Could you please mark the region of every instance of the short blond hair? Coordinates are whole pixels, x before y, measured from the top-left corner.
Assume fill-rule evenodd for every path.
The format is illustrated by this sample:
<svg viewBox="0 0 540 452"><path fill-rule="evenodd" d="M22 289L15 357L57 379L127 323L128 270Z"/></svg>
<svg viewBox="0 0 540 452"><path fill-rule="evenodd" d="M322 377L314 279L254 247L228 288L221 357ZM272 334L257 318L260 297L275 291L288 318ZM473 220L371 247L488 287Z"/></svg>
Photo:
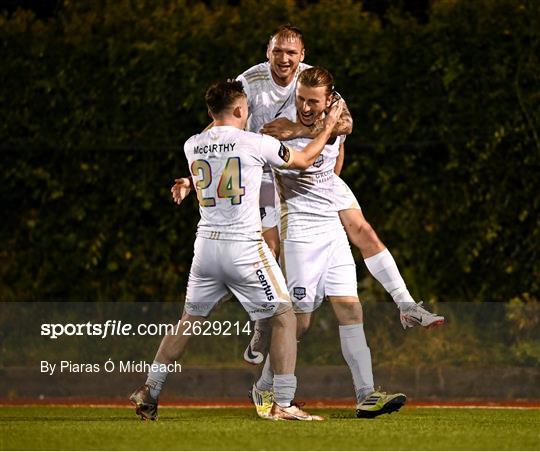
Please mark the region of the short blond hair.
<svg viewBox="0 0 540 452"><path fill-rule="evenodd" d="M301 43L304 48L304 42L303 35L300 29L289 24L285 24L280 26L270 37L269 43L271 43L273 39L278 39L291 40L298 39Z"/></svg>

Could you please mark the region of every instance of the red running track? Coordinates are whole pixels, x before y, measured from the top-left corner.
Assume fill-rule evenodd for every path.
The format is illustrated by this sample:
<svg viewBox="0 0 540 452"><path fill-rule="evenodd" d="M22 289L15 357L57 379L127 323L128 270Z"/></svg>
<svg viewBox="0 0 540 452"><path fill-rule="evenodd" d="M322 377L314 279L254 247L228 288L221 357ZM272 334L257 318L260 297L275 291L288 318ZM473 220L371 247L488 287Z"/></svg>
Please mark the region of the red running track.
<svg viewBox="0 0 540 452"><path fill-rule="evenodd" d="M82 397L26 398L0 398L0 406L76 406L117 407L127 407L131 406L126 397L112 398ZM506 401L481 399L475 400L419 400L409 399L406 407L465 408L501 408L540 409L540 400L514 400ZM210 399L166 398L160 402L160 407L227 407L248 408L252 406L246 399L232 399L228 398L218 399ZM355 402L351 399L308 399L302 400L308 407L323 408L353 408Z"/></svg>

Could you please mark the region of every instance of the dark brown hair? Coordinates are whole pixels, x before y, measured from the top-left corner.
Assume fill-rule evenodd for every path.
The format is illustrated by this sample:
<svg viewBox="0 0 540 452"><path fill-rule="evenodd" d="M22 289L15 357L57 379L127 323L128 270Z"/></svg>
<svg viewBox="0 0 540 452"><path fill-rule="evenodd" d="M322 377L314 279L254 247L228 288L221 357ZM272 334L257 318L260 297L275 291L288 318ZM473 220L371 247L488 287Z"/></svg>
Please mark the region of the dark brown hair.
<svg viewBox="0 0 540 452"><path fill-rule="evenodd" d="M330 94L334 88L334 79L332 75L329 71L321 67L315 66L302 71L299 76L298 82L305 86L310 87L326 87L326 94Z"/></svg>
<svg viewBox="0 0 540 452"><path fill-rule="evenodd" d="M217 116L221 114L231 107L238 98L245 95L242 82L238 81L227 81L223 82L217 82L210 86L206 92L205 99L207 106L211 114Z"/></svg>

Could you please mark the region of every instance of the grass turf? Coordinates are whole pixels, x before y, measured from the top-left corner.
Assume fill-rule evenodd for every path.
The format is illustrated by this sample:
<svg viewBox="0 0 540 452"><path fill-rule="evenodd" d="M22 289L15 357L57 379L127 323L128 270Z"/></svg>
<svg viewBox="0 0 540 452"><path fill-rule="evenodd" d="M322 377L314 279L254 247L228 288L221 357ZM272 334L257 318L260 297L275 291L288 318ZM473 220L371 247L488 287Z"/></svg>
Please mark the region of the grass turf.
<svg viewBox="0 0 540 452"><path fill-rule="evenodd" d="M140 422L129 408L3 407L0 411L0 449L6 450L178 450L374 450L536 450L540 448L540 410L443 409L405 408L398 413L371 420L354 419L352 410L328 409L311 411L330 417L324 422L274 422L257 419L252 409L227 408L195 409L161 408L159 422Z"/></svg>

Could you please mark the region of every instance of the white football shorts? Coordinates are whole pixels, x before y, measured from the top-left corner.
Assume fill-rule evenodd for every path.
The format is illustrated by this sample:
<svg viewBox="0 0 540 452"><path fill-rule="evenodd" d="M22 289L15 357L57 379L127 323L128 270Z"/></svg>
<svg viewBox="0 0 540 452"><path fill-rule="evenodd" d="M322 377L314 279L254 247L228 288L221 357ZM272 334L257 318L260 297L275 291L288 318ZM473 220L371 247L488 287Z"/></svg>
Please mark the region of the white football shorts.
<svg viewBox="0 0 540 452"><path fill-rule="evenodd" d="M357 282L355 262L344 230L341 228L335 232L307 237L305 241L291 240L285 240L281 242L281 266L287 280L290 296L295 312L300 313L307 313L315 311L321 304L325 296L352 296L357 297Z"/></svg>
<svg viewBox="0 0 540 452"><path fill-rule="evenodd" d="M267 318L285 311L291 308L291 303L283 275L275 259L264 241L239 241L219 240L197 237L194 247L194 255L188 281L185 310L190 315L206 317L217 303L228 294L228 288L240 302L252 320Z"/></svg>
<svg viewBox="0 0 540 452"><path fill-rule="evenodd" d="M336 210L338 211L350 209L355 209L362 210L353 192L343 180L338 176L334 174L334 186L335 198Z"/></svg>

